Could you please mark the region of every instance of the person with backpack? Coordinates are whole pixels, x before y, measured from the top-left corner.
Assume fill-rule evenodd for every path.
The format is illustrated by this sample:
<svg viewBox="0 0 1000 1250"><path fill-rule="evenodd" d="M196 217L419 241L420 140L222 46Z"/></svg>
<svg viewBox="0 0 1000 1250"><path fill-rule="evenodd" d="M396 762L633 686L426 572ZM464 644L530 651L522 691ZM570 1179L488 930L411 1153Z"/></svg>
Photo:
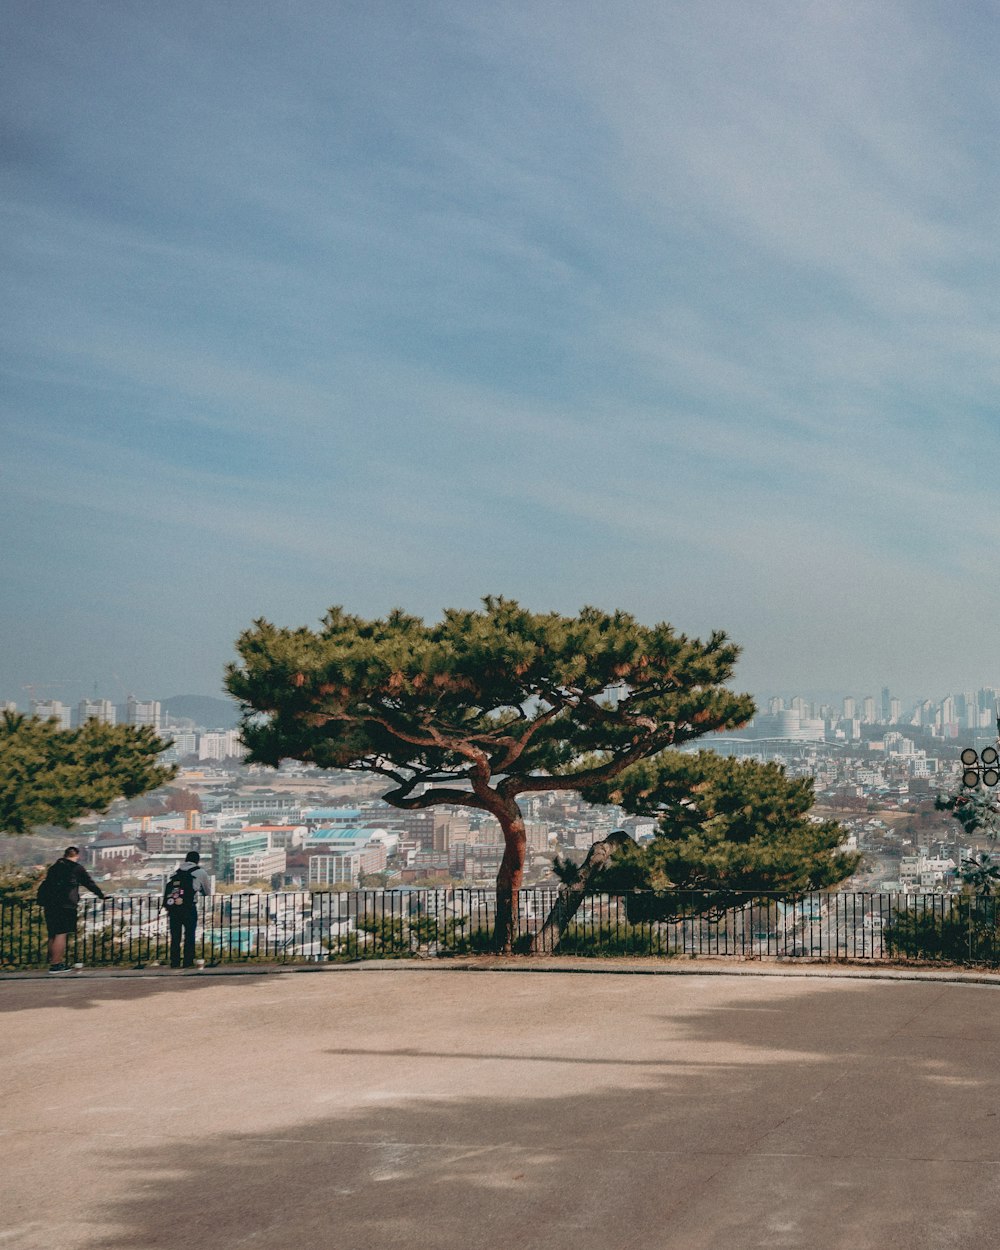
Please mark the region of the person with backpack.
<svg viewBox="0 0 1000 1250"><path fill-rule="evenodd" d="M199 867L200 857L198 851L188 851L185 861L167 880L163 898L163 906L167 912L170 936L170 967L175 969L181 967L188 968L194 965L195 937L198 918L197 900L199 895L209 897L211 890L210 878L205 870ZM183 962L181 956L182 939L183 943Z"/></svg>
<svg viewBox="0 0 1000 1250"><path fill-rule="evenodd" d="M48 935L49 972L54 974L66 972L65 954L68 934L76 930L80 887L82 886L102 900L106 897L83 866L78 861L79 847L69 846L64 850L63 857L50 866L38 890L37 899L42 906Z"/></svg>

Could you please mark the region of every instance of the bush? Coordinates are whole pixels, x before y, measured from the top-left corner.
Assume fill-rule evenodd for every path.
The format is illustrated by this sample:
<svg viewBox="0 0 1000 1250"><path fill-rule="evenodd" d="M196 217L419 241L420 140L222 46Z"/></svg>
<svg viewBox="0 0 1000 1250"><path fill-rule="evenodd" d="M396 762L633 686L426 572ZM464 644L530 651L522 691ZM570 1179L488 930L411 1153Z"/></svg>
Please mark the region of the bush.
<svg viewBox="0 0 1000 1250"><path fill-rule="evenodd" d="M476 928L468 933L457 936L444 953L461 955L474 954L488 954L493 952L493 933L491 928Z"/></svg>
<svg viewBox="0 0 1000 1250"><path fill-rule="evenodd" d="M622 955L647 955L651 953L650 932L644 927L621 922L613 926L597 926L578 923L571 923L561 936L558 947L559 955L607 956Z"/></svg>
<svg viewBox="0 0 1000 1250"><path fill-rule="evenodd" d="M886 951L890 956L944 961L956 963L1000 963L1000 938L996 901L991 898L941 897L939 908L935 899L928 905L896 912L885 926L883 933Z"/></svg>
<svg viewBox="0 0 1000 1250"><path fill-rule="evenodd" d="M35 966L47 962L47 947L45 926L41 907L27 903L0 900L0 949L3 953L0 968L19 968Z"/></svg>

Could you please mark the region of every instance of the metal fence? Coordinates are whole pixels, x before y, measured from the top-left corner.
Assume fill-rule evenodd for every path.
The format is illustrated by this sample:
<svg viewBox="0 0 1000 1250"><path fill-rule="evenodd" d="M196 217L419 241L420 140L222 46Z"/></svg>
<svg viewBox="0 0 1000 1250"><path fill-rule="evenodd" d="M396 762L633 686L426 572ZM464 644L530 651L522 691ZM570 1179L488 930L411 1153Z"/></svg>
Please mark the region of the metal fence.
<svg viewBox="0 0 1000 1250"><path fill-rule="evenodd" d="M799 896L763 895L753 898L687 891L587 896L568 923L547 933L541 950L575 955L638 955L847 960L926 960L994 965L1000 963L997 901L960 895L817 892ZM444 889L217 895L200 902L195 956L210 965L250 961L297 962L485 953L490 950L497 903L491 889L450 888ZM169 926L158 896L113 896L81 902L76 932L68 938L66 962L94 966L143 967L168 961ZM42 909L35 903L0 901L0 967L31 968L46 962L46 938ZM517 949L526 950L558 900L555 888L538 887L520 891Z"/></svg>

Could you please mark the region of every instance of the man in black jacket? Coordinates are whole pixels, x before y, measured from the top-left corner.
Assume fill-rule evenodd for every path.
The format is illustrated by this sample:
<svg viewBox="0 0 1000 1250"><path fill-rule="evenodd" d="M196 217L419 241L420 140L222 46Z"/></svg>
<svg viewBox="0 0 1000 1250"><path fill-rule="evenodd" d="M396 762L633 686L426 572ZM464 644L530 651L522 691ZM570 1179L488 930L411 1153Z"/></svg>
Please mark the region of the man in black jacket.
<svg viewBox="0 0 1000 1250"><path fill-rule="evenodd" d="M49 973L66 972L65 955L68 932L75 932L77 921L77 906L79 902L79 890L81 885L103 900L105 896L86 870L78 861L79 847L71 846L66 848L63 857L50 866L39 888L37 897L43 908L48 934Z"/></svg>
<svg viewBox="0 0 1000 1250"><path fill-rule="evenodd" d="M205 870L200 867L200 854L196 851L189 851L184 862L166 883L162 904L167 911L170 937L170 967L174 969L181 967L189 968L194 965L199 896L211 896L211 881ZM183 940L183 964L180 958Z"/></svg>

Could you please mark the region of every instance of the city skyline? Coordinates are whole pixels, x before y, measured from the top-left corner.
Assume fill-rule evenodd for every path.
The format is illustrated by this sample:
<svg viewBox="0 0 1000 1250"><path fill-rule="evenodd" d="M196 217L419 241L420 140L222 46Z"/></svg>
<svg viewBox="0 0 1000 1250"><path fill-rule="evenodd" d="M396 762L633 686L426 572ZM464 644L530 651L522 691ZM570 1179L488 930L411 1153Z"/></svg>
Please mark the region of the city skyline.
<svg viewBox="0 0 1000 1250"><path fill-rule="evenodd" d="M0 470L0 697L81 672L107 696L148 689L218 695L234 638L257 617L312 627L333 602L368 617L400 607L429 619L493 593L568 614L589 602L702 637L720 627L745 649L734 683L741 689L882 687L915 692L977 688L990 668L1000 591L991 577L1000 486L977 468L992 448L997 351L995 196L1000 13L951 4L635 3L623 14L600 3L363 5L227 6L8 2L1 55L5 175L0 194L6 300Z"/></svg>
<svg viewBox="0 0 1000 1250"><path fill-rule="evenodd" d="M962 690L924 692L917 695L900 694L889 686L832 690L804 687L752 692L757 716L770 716L782 710L797 710L804 716L830 720L855 719L859 724L909 727L926 726L934 722L917 717L932 712L947 724L960 724L973 706L979 715L978 728L990 727L1000 712L1000 686L976 683ZM227 704L234 719L238 711L238 702L225 692L215 696L192 691L165 696L161 693L150 694L148 682L143 687L147 697L138 698L131 690L117 700L103 695L96 688L76 699L65 693L86 684L82 681L66 683L42 683L22 687L19 698L0 689L0 710L5 707L45 717L53 715L62 720L66 729L90 718L160 728L192 719L190 710L178 712L167 707L168 702L205 704L202 728L217 727L218 713Z"/></svg>

